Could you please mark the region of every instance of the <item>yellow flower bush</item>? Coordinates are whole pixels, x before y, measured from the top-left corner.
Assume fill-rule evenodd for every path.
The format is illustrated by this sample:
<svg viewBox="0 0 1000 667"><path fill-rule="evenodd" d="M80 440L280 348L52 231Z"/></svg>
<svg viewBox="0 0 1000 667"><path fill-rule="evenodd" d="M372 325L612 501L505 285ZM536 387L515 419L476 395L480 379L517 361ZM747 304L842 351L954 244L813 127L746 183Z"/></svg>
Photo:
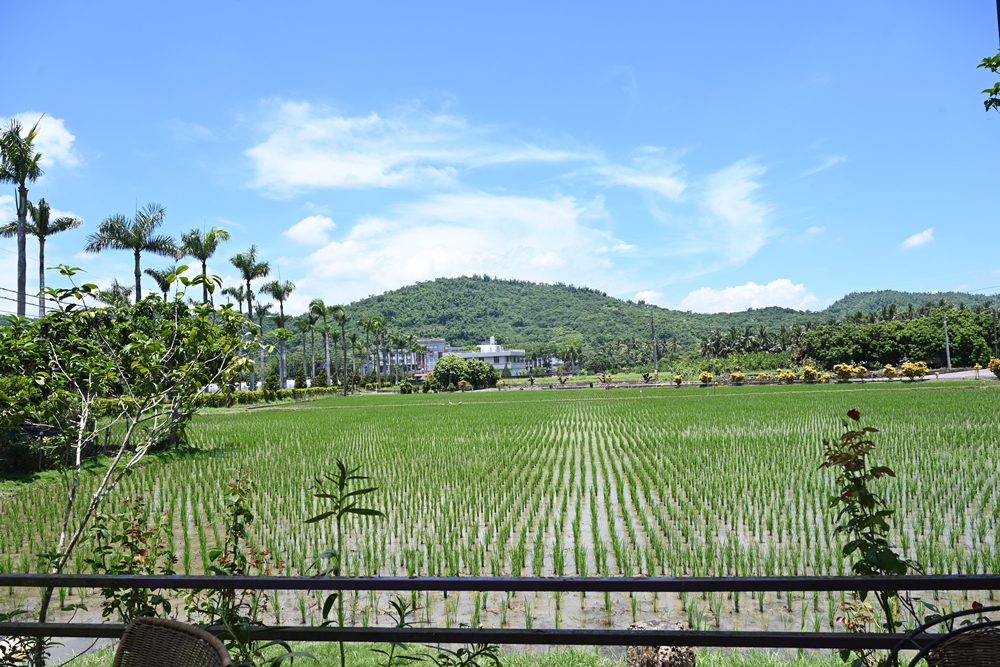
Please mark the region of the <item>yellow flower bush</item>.
<svg viewBox="0 0 1000 667"><path fill-rule="evenodd" d="M846 381L851 378L854 372L854 367L850 364L836 364L833 368L833 372L839 377L841 381Z"/></svg>
<svg viewBox="0 0 1000 667"><path fill-rule="evenodd" d="M898 374L894 366L890 364L887 364L883 367L882 372L883 376L890 379L890 380Z"/></svg>
<svg viewBox="0 0 1000 667"><path fill-rule="evenodd" d="M990 360L988 364L988 369L998 378L1000 378L1000 359L995 358Z"/></svg>
<svg viewBox="0 0 1000 667"><path fill-rule="evenodd" d="M929 372L926 362L921 361L919 362L904 362L899 373L900 376L910 378L911 381L918 377L925 377Z"/></svg>
<svg viewBox="0 0 1000 667"><path fill-rule="evenodd" d="M746 377L744 373L739 371L737 371L732 373L731 377L733 384L742 384L745 380Z"/></svg>
<svg viewBox="0 0 1000 667"><path fill-rule="evenodd" d="M711 383L714 379L712 374L706 371L707 372L702 372L699 376L699 381L704 385Z"/></svg>
<svg viewBox="0 0 1000 667"><path fill-rule="evenodd" d="M683 381L683 375L679 374L674 376L673 381L678 388L682 383Z"/></svg>
<svg viewBox="0 0 1000 667"><path fill-rule="evenodd" d="M808 365L803 368L801 379L806 382L817 382L820 378L820 373L813 367Z"/></svg>
<svg viewBox="0 0 1000 667"><path fill-rule="evenodd" d="M823 383L829 383L831 376L829 373L823 373L821 377L820 376L820 381Z"/></svg>
<svg viewBox="0 0 1000 667"><path fill-rule="evenodd" d="M791 370L781 371L780 369L775 378L780 382L786 383L790 384L794 382L797 378L796 374Z"/></svg>
<svg viewBox="0 0 1000 667"><path fill-rule="evenodd" d="M770 383L771 379L770 375L766 373L759 373L756 378L758 383Z"/></svg>

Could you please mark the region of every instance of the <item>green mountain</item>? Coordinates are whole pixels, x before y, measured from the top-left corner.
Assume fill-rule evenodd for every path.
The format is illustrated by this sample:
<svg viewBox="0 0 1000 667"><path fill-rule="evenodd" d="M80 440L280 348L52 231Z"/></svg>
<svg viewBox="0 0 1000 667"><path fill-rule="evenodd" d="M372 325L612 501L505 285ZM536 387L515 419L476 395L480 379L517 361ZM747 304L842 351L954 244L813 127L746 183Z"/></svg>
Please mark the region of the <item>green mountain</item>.
<svg viewBox="0 0 1000 667"><path fill-rule="evenodd" d="M902 311L912 304L916 309L926 304L938 305L942 301L957 306L973 307L984 304L1000 305L1000 295L983 295L958 292L904 292L892 290L882 290L869 292L853 292L838 300L825 309L824 313L837 318L858 312L866 313L879 310L893 304Z"/></svg>
<svg viewBox="0 0 1000 667"><path fill-rule="evenodd" d="M594 289L562 284L540 284L523 281L495 279L487 276L471 276L422 282L358 301L347 307L352 319L370 315L390 316L392 328L421 336L445 337L451 345L478 344L492 335L500 342L511 347L559 341L572 336L580 336L587 345L599 346L607 342L634 338L642 341L650 339L649 309L654 311L658 339L676 339L681 349L693 349L701 336L713 328L765 326L776 331L779 327L826 321L828 315L775 307L733 313L703 314L672 310L618 299Z"/></svg>

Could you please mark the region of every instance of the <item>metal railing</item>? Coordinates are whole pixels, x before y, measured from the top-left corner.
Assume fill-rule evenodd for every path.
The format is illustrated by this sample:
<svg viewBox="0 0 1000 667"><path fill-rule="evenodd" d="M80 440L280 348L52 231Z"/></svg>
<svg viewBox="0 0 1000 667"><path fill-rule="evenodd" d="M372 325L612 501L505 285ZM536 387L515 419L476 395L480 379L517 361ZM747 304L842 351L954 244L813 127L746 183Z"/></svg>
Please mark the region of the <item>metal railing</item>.
<svg viewBox="0 0 1000 667"><path fill-rule="evenodd" d="M1000 575L921 575L890 577L815 576L767 577L651 577L647 578L531 577L240 577L160 575L0 574L0 587L144 588L166 590L194 590L258 589L272 591L416 591L656 593L903 591L1000 591ZM889 633L653 630L525 629L263 626L251 630L254 640L374 642L469 643L602 646L661 645L744 648L841 649L892 649L904 635ZM13 622L0 624L0 636L119 638L126 627L119 623L49 623ZM224 637L225 627L211 627L210 631ZM915 639L919 646L931 640Z"/></svg>

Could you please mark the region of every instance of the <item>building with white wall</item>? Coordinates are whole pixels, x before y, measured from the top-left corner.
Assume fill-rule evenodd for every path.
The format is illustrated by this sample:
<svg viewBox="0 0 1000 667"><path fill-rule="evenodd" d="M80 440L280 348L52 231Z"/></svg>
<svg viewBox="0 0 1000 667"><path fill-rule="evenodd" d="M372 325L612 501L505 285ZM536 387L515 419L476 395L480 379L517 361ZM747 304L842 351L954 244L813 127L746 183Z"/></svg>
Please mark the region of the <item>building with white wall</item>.
<svg viewBox="0 0 1000 667"><path fill-rule="evenodd" d="M525 349L506 349L495 341L495 337L491 336L488 343L480 343L478 351L468 351L452 350L448 352L466 360L477 359L490 364L500 372L506 366L514 377L524 374L526 367L526 360Z"/></svg>

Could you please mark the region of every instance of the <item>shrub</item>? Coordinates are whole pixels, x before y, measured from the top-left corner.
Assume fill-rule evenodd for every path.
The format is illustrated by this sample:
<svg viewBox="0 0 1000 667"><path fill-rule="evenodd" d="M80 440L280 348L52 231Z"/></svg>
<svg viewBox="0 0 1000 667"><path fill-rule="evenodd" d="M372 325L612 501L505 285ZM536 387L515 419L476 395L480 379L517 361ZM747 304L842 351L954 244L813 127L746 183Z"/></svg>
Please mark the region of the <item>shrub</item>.
<svg viewBox="0 0 1000 667"><path fill-rule="evenodd" d="M502 390L504 388L505 384L504 380L501 379L497 381L495 385L498 390Z"/></svg>
<svg viewBox="0 0 1000 667"><path fill-rule="evenodd" d="M472 385L471 385L465 380L461 380L458 384L458 390L464 392L472 389Z"/></svg>
<svg viewBox="0 0 1000 667"><path fill-rule="evenodd" d="M806 382L817 382L820 378L820 373L813 367L808 365L803 368L801 379Z"/></svg>
<svg viewBox="0 0 1000 667"><path fill-rule="evenodd" d="M829 383L831 376L829 373L823 373L820 378L821 383Z"/></svg>
<svg viewBox="0 0 1000 667"><path fill-rule="evenodd" d="M297 371L294 380L294 389L305 389L308 385L306 375L304 369L300 367Z"/></svg>
<svg viewBox="0 0 1000 667"><path fill-rule="evenodd" d="M316 374L313 379L311 387L324 387L324 388L329 386L329 380L325 369L320 369Z"/></svg>
<svg viewBox="0 0 1000 667"><path fill-rule="evenodd" d="M893 378L898 374L894 366L890 364L887 364L883 367L882 372L883 376L891 380Z"/></svg>
<svg viewBox="0 0 1000 667"><path fill-rule="evenodd" d="M988 369L1000 380L1000 359L993 358L989 361L988 365Z"/></svg>
<svg viewBox="0 0 1000 667"><path fill-rule="evenodd" d="M742 385L746 377L744 373L739 371L731 373L731 378L733 383L737 385Z"/></svg>
<svg viewBox="0 0 1000 667"><path fill-rule="evenodd" d="M425 379L425 380L422 384L421 388L421 392L426 394L430 392L431 390L431 385L429 381L428 380L430 379Z"/></svg>
<svg viewBox="0 0 1000 667"><path fill-rule="evenodd" d="M794 382L797 378L795 373L791 370L783 370L779 369L776 375L776 379L780 382L790 384Z"/></svg>
<svg viewBox="0 0 1000 667"><path fill-rule="evenodd" d="M833 372L839 377L840 381L848 381L852 376L856 376L862 379L869 370L862 365L855 366L852 364L843 363L834 365Z"/></svg>
<svg viewBox="0 0 1000 667"><path fill-rule="evenodd" d="M770 374L762 373L757 375L756 379L759 384L769 384L772 378L771 378Z"/></svg>
<svg viewBox="0 0 1000 667"><path fill-rule="evenodd" d="M702 385L706 385L712 382L714 378L712 374L704 370L699 376L699 380Z"/></svg>
<svg viewBox="0 0 1000 667"><path fill-rule="evenodd" d="M510 369L506 363L499 376L503 379L508 379L512 377L512 374Z"/></svg>
<svg viewBox="0 0 1000 667"><path fill-rule="evenodd" d="M676 386L680 387L683 381L683 375L679 374L674 376L673 381Z"/></svg>
<svg viewBox="0 0 1000 667"><path fill-rule="evenodd" d="M263 384L264 392L275 392L281 389L280 384L277 367L272 366L265 377Z"/></svg>
<svg viewBox="0 0 1000 667"><path fill-rule="evenodd" d="M404 379L399 386L400 394L413 394L413 385L409 381Z"/></svg>
<svg viewBox="0 0 1000 667"><path fill-rule="evenodd" d="M910 378L911 382L916 378L926 376L929 371L926 362L921 361L919 362L904 362L899 373L900 376Z"/></svg>

